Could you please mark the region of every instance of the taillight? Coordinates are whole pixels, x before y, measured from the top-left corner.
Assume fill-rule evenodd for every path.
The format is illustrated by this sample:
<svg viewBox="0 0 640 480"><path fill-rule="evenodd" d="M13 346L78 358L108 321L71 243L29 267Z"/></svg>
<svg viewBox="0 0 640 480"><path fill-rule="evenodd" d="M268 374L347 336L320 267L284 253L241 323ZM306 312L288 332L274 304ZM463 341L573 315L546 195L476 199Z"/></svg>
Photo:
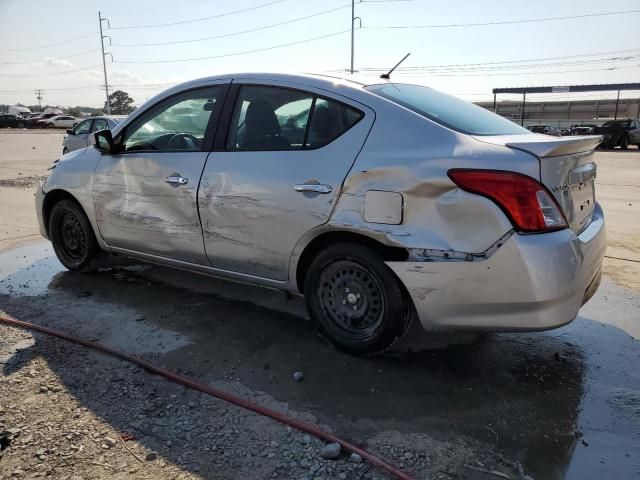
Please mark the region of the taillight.
<svg viewBox="0 0 640 480"><path fill-rule="evenodd" d="M486 197L496 203L503 211L518 231L525 233L537 233L554 231L563 229L567 227L567 222L556 201L542 184L533 178L523 174L512 172L496 170L452 169L447 174L460 189Z"/></svg>

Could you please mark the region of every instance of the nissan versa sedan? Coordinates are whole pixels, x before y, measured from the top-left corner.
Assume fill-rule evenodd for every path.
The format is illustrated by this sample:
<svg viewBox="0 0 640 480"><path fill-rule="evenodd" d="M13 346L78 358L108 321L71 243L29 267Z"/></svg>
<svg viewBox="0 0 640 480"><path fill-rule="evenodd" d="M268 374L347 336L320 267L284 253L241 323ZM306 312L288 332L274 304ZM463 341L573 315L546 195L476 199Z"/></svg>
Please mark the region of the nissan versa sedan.
<svg viewBox="0 0 640 480"><path fill-rule="evenodd" d="M79 123L72 128L67 130L67 134L63 140L63 154L82 148L84 148L90 145L89 136L92 132L109 129L108 130L112 129L127 116L100 116L87 119Z"/></svg>
<svg viewBox="0 0 640 480"><path fill-rule="evenodd" d="M337 347L357 354L383 351L403 335L412 321L419 322L426 331L459 330L490 331L529 331L551 329L571 322L599 285L606 240L603 213L595 197L594 149L602 139L598 136L558 137L536 134L486 110L426 87L380 80L367 85L325 76L270 74L238 74L196 80L174 87L150 100L113 129L93 133L94 147L66 154L52 165L51 176L37 189L36 206L42 235L50 239L60 261L70 270L84 272L98 267L106 252L219 277L266 286L304 295L309 312L322 334Z"/></svg>

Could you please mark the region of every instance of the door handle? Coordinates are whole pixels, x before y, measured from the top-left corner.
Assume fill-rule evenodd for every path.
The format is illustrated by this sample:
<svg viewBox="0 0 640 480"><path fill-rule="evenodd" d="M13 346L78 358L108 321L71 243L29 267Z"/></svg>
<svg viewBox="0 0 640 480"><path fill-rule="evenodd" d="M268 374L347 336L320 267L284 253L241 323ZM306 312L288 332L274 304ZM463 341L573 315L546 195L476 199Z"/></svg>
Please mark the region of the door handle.
<svg viewBox="0 0 640 480"><path fill-rule="evenodd" d="M164 178L165 182L170 184L185 185L188 183L188 178L186 178L179 176L169 176Z"/></svg>
<svg viewBox="0 0 640 480"><path fill-rule="evenodd" d="M325 184L299 184L294 186L295 192L309 192L325 194L332 192L332 186Z"/></svg>

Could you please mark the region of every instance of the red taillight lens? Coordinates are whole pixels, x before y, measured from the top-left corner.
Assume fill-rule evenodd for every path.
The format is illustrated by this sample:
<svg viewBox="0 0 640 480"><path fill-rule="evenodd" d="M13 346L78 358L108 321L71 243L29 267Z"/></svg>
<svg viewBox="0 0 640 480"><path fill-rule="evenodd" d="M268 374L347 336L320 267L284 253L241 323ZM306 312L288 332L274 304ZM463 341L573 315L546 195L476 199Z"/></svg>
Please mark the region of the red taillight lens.
<svg viewBox="0 0 640 480"><path fill-rule="evenodd" d="M447 174L455 184L463 190L489 198L501 208L519 232L530 233L550 232L566 228L567 222L556 201L542 184L529 176L513 172L493 170L451 169Z"/></svg>

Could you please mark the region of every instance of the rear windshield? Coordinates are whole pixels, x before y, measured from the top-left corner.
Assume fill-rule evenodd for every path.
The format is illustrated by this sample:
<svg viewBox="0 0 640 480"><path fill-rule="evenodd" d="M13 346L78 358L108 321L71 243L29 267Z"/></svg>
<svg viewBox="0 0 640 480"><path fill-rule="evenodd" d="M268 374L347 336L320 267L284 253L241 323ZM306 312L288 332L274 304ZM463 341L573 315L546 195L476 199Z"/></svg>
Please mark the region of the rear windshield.
<svg viewBox="0 0 640 480"><path fill-rule="evenodd" d="M529 134L528 130L498 115L483 108L424 86L401 84L381 84L364 87L369 91L411 110L442 125L464 133L476 135Z"/></svg>

